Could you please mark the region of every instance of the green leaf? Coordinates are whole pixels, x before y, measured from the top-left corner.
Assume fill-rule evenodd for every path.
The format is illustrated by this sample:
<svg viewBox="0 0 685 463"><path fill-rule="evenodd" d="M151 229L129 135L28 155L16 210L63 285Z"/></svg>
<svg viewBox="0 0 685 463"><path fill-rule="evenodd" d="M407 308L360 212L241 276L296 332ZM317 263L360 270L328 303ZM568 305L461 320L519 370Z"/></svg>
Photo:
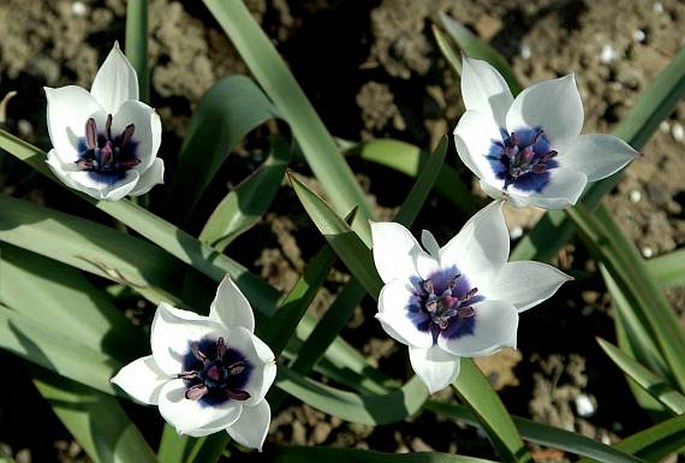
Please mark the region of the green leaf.
<svg viewBox="0 0 685 463"><path fill-rule="evenodd" d="M130 462L151 463L157 461L155 455L141 435L139 431L126 415L116 398L93 389L47 372L33 368L34 384L53 409L55 413L92 459L99 463Z"/></svg>
<svg viewBox="0 0 685 463"><path fill-rule="evenodd" d="M288 148L283 139L274 138L270 155L260 167L225 197L216 208L205 225L199 237L202 242L209 244L219 251L223 251L233 240L258 222L263 214L267 212L279 188L284 176L288 161Z"/></svg>
<svg viewBox="0 0 685 463"><path fill-rule="evenodd" d="M447 32L469 57L487 61L497 69L506 81L514 96L521 92L522 88L512 69L502 55L489 45L478 37L467 28L458 22L441 12L440 18L443 26Z"/></svg>
<svg viewBox="0 0 685 463"><path fill-rule="evenodd" d="M676 105L685 94L685 47L681 47L680 51L663 71L658 75L635 105L615 129L613 133L636 149L641 149L662 121L672 113ZM573 232L572 225L562 211L549 211L519 243L511 254L511 260L550 260L570 238ZM621 178L622 170L610 177L592 184L581 199L582 204L592 209L598 205L602 197L616 185Z"/></svg>
<svg viewBox="0 0 685 463"><path fill-rule="evenodd" d="M0 247L1 258L0 263L0 300L9 307L54 332L73 339L95 351L101 351L121 361L126 361L136 357L143 351L149 349L149 341L145 339L140 330L132 324L114 304L105 293L94 286L78 270L58 262L4 243Z"/></svg>
<svg viewBox="0 0 685 463"><path fill-rule="evenodd" d="M66 336L53 330L36 321L5 306L0 303L0 347L9 351L28 361L103 392L110 394L114 394L114 388L110 385L109 380L122 364L103 353L89 348L72 336Z"/></svg>
<svg viewBox="0 0 685 463"><path fill-rule="evenodd" d="M432 452L421 452L401 454L392 454L360 449L284 446L277 449L267 461L278 463L295 463L315 461L323 461L329 463L493 463L491 460Z"/></svg>
<svg viewBox="0 0 685 463"><path fill-rule="evenodd" d="M513 417L513 421L521 435L528 441L536 444L559 449L579 455L593 458L603 463L639 463L643 461L623 451L594 440L577 433L519 417ZM473 426L483 426L466 407L433 400L428 400L425 405L425 409L448 416Z"/></svg>
<svg viewBox="0 0 685 463"><path fill-rule="evenodd" d="M391 139L378 139L358 145L350 151L363 159L372 162L391 168L412 177L417 177L431 157L416 146L402 141ZM475 214L476 209L470 189L453 168L447 165L443 164L434 185L435 190L466 214Z"/></svg>
<svg viewBox="0 0 685 463"><path fill-rule="evenodd" d="M685 285L685 248L681 248L648 260L647 259L646 264L649 271L662 287L672 287Z"/></svg>
<svg viewBox="0 0 685 463"><path fill-rule="evenodd" d="M204 0L205 4L226 33L254 76L277 107L284 120L290 125L293 134L301 148L309 165L339 214L344 215L355 207L360 208L360 220L355 228L364 242L370 243L370 232L366 223L372 214L363 192L351 170L338 150L334 141L284 61L279 55L269 37L262 31L254 18L241 0Z"/></svg>
<svg viewBox="0 0 685 463"><path fill-rule="evenodd" d="M323 200L292 173L288 173L288 177L298 197L305 208L308 214L323 236L352 273L372 295L377 296L382 286L382 282L376 271L371 254L368 247L344 220L337 215Z"/></svg>
<svg viewBox="0 0 685 463"><path fill-rule="evenodd" d="M628 437L614 445L614 448L633 454L647 462L656 463L663 461L669 455L682 451L685 447L685 415L681 415L662 422ZM577 463L589 463L593 460L583 459ZM605 460L598 460L603 463Z"/></svg>
<svg viewBox="0 0 685 463"><path fill-rule="evenodd" d="M249 77L235 75L224 78L211 87L200 100L191 120L186 137L180 152L175 176L172 182L167 201L167 210L181 225L186 222L204 191L228 156L245 136L255 128L276 115L277 111L258 86Z"/></svg>
<svg viewBox="0 0 685 463"><path fill-rule="evenodd" d="M627 239L603 206L599 206L593 216L586 207L580 205L567 211L586 245L593 255L605 265L629 303L628 307L636 312L636 316L648 331L667 363L670 371L681 390L685 390L685 358L682 354L685 350L685 337L667 300L646 269L642 258L632 244Z"/></svg>
<svg viewBox="0 0 685 463"><path fill-rule="evenodd" d="M165 423L158 452L158 458L161 463L182 463L190 453L195 442L195 439L186 435L180 435L171 424Z"/></svg>
<svg viewBox="0 0 685 463"><path fill-rule="evenodd" d="M139 92L140 100L147 103L149 102L149 88L150 84L148 62L148 0L128 0L127 4L126 19L125 52L128 59L135 70L138 78Z"/></svg>
<svg viewBox="0 0 685 463"><path fill-rule="evenodd" d="M492 388L487 379L470 358L461 358L461 365L460 372L453 386L459 396L463 400L478 419L488 433L499 455L507 461L516 462L532 462L533 460L520 437L511 417L496 393Z"/></svg>
<svg viewBox="0 0 685 463"><path fill-rule="evenodd" d="M604 351L624 373L637 383L645 390L667 407L675 414L681 414L685 413L685 396L671 388L664 380L660 378L648 369L613 345L602 339L598 339L600 346Z"/></svg>
<svg viewBox="0 0 685 463"><path fill-rule="evenodd" d="M377 425L393 423L404 420L419 411L429 392L419 378L415 376L400 389L382 395L372 394L357 394L330 387L302 376L280 365L275 385L311 406L326 413L351 422L369 425Z"/></svg>
<svg viewBox="0 0 685 463"><path fill-rule="evenodd" d="M435 39L442 54L446 59L457 75L460 76L462 71L461 59L450 42L450 40L442 31L439 27L434 24L432 26L432 32Z"/></svg>

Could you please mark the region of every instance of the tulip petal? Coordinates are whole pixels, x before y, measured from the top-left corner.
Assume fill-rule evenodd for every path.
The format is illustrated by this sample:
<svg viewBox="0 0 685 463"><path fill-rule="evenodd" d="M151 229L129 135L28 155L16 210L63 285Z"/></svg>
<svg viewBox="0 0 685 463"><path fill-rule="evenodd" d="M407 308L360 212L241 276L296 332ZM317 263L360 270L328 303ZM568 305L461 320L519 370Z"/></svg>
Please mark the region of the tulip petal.
<svg viewBox="0 0 685 463"><path fill-rule="evenodd" d="M198 401L185 398L186 386L183 379L173 379L165 384L162 388L159 395L159 410L164 419L174 426L178 433L198 437L211 434L220 429L225 429L234 423L240 416L243 409L242 402L231 400L216 405L208 406Z"/></svg>
<svg viewBox="0 0 685 463"><path fill-rule="evenodd" d="M549 181L542 189L539 193L519 190L513 185L508 189L508 193L515 206L520 207L531 205L547 209L561 209L574 205L578 200L582 194L587 184L587 176L583 173L560 167L548 171L550 175Z"/></svg>
<svg viewBox="0 0 685 463"><path fill-rule="evenodd" d="M111 114L115 114L120 106L127 100L139 100L138 78L134 69L119 48L118 43L115 44L96 74L90 92L93 96L102 106L107 113Z"/></svg>
<svg viewBox="0 0 685 463"><path fill-rule="evenodd" d="M439 259L439 255L440 247L436 240L434 236L431 232L427 230L422 230L421 241L424 248L429 252L430 256L435 259Z"/></svg>
<svg viewBox="0 0 685 463"><path fill-rule="evenodd" d="M191 351L191 343L200 341L203 337L210 337L217 340L221 335L229 342L226 328L207 318L188 311L177 309L163 302L158 307L152 323L151 334L151 348L157 366L169 376L175 376L183 371L184 359Z"/></svg>
<svg viewBox="0 0 685 463"><path fill-rule="evenodd" d="M156 405L163 385L171 379L157 366L151 354L133 361L122 368L119 371L110 381L118 386L137 401L147 404Z"/></svg>
<svg viewBox="0 0 685 463"><path fill-rule="evenodd" d="M493 280L491 286L479 288L486 298L493 298L510 302L521 312L530 308L551 297L563 283L572 280L572 278L554 267L543 263L531 261L508 262L495 280Z"/></svg>
<svg viewBox="0 0 685 463"><path fill-rule="evenodd" d="M241 326L254 333L255 322L253 312L249 302L231 278L230 276L226 275L218 286L215 297L210 306L209 318L214 320L228 327L233 326Z"/></svg>
<svg viewBox="0 0 685 463"><path fill-rule="evenodd" d="M87 91L80 87L72 85L54 89L45 87L47 103L47 124L50 138L59 160L64 164L75 163L79 158L79 143L85 136L85 129L86 123L90 117L95 117L98 125L103 127L106 115L99 103Z"/></svg>
<svg viewBox="0 0 685 463"><path fill-rule="evenodd" d="M610 176L638 157L639 153L622 140L615 136L603 134L591 134L587 135L581 135L571 149L558 158L559 165L566 168L585 173L588 177L588 181L593 182Z"/></svg>
<svg viewBox="0 0 685 463"><path fill-rule="evenodd" d="M506 262L509 254L509 236L502 211L502 201L494 201L481 210L468 221L455 237L450 240L440 251L440 265L444 269L455 265L462 275L469 281L472 286L479 287L481 283L492 278L499 272Z"/></svg>
<svg viewBox="0 0 685 463"><path fill-rule="evenodd" d="M265 399L252 406L245 406L238 420L228 427L227 431L232 438L240 444L247 447L256 449L261 452L263 444L268 433L271 416L271 411L268 403Z"/></svg>
<svg viewBox="0 0 685 463"><path fill-rule="evenodd" d="M460 369L460 357L445 351L438 346L434 346L427 348L418 348L409 346L409 357L413 369L428 388L430 393L432 394L447 387L455 380L459 373Z"/></svg>
<svg viewBox="0 0 685 463"><path fill-rule="evenodd" d="M227 328L227 332L225 340L227 347L234 349L241 353L252 366L253 368L250 373L246 384L240 388L250 393L250 398L241 402L242 405L251 406L263 399L267 391L275 379L276 369L275 357L272 351L266 344L244 327L240 326L232 326Z"/></svg>
<svg viewBox="0 0 685 463"><path fill-rule="evenodd" d="M475 310L474 334L465 334L450 339L440 334L438 338L438 346L451 354L467 357L483 356L491 354L506 346L516 347L516 333L519 319L518 312L511 302L500 300L486 300L473 306Z"/></svg>
<svg viewBox="0 0 685 463"><path fill-rule="evenodd" d="M423 258L429 258L428 254L422 249L414 237L404 226L394 222L375 222L370 222L372 235L374 263L382 280L387 283L397 278L407 280L418 273L416 262L420 255Z"/></svg>
<svg viewBox="0 0 685 463"><path fill-rule="evenodd" d="M562 153L568 150L575 142L583 126L584 114L581 97L578 91L574 75L570 74L558 79L540 82L524 90L516 97L506 117L506 128L510 132L525 128L542 128L552 148Z"/></svg>
<svg viewBox="0 0 685 463"><path fill-rule="evenodd" d="M378 300L378 306L379 312L376 316L388 334L400 342L411 346L427 348L434 344L430 331L420 331L417 326L429 316L422 313L410 313L408 307L413 297L413 290L408 281L395 280L382 287Z"/></svg>
<svg viewBox="0 0 685 463"><path fill-rule="evenodd" d="M164 183L164 164L162 159L157 158L145 172L141 174L138 181L133 189L129 192L129 196L138 196L148 192L156 185Z"/></svg>
<svg viewBox="0 0 685 463"><path fill-rule="evenodd" d="M495 123L493 119L475 111L466 111L460 119L454 131L455 141L457 152L461 160L480 179L498 188L502 188L505 180L496 178L493 164L499 161L488 159L488 156L499 154L497 143L503 144L501 129Z"/></svg>
<svg viewBox="0 0 685 463"><path fill-rule="evenodd" d="M466 110L475 110L496 122L499 127L506 127L506 114L514 99L510 90L505 80L497 70L485 61L469 58L464 56L462 60L461 90Z"/></svg>
<svg viewBox="0 0 685 463"><path fill-rule="evenodd" d="M135 128L132 138L133 142L137 144L135 151L136 156L140 162L132 169L142 172L146 171L154 161L161 142L161 124L159 116L152 108L141 102L133 100L129 100L122 103L112 118L112 134L120 135L129 124L133 124Z"/></svg>

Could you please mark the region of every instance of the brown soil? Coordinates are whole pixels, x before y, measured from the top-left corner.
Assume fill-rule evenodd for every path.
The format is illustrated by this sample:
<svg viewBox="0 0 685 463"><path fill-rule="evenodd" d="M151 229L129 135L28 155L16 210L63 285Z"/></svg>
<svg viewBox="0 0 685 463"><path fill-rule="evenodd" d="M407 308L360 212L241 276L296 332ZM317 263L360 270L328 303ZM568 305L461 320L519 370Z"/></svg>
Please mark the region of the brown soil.
<svg viewBox="0 0 685 463"><path fill-rule="evenodd" d="M378 0L371 2L332 0L251 0L247 3L277 45L333 134L351 140L391 137L433 147L442 135L451 131L463 109L457 79L439 54L429 29L440 11L447 12L489 41L510 60L524 85L575 71L585 107L585 132L610 132L680 48L685 24L685 3L675 0L560 1L492 0ZM507 352L479 361L513 412L610 442L649 423L633 402L622 377L596 347L594 336L613 338L610 303L600 284L580 281L550 302L522 316L519 352ZM123 40L125 5L123 0L33 2L6 0L0 3L0 97L12 89L19 92L7 105L6 127L28 141L48 147L42 87L76 84L88 87L98 65L114 40ZM198 99L220 76L248 72L226 38L199 2L151 0L150 49L152 104L161 114L166 132L162 152L173 170L173 158ZM685 102L681 104L642 150L645 156L627 168L623 181L604 201L625 232L647 258L682 247L685 242L685 156ZM488 456L490 450L474 430L426 413L414 422L373 428L346 423L292 402L274 420L269 442L360 447L391 451L436 450ZM265 245L259 250L240 249L240 241L228 250L280 289L288 289L318 246L300 249L297 243L320 242L287 189L280 193L274 209L254 232ZM25 439L12 424L18 411L5 400L0 403L0 449L20 461L74 461L85 458L52 416L40 439ZM367 302L356 313L344 335L376 363L403 374L407 353L386 337L371 319L374 307ZM410 184L406 178L353 160L353 164L381 217L390 217L406 188L395 192L390 186ZM0 171L3 190L62 206L69 204L56 187L44 184L22 167L8 160ZM440 213L441 199L433 198L416 225L436 230L443 240L458 229L465 217L453 217L448 224ZM315 313L322 313L347 276L336 270L318 300ZM243 150L237 168L223 170L221 182L235 184L249 171L251 150ZM530 227L539 216L533 211L506 211L512 226ZM669 290L668 295L679 315L685 313L685 291ZM583 396L596 406L596 414L581 418L575 404ZM564 252L578 264L588 260L581 247L568 246ZM564 454L539 452L540 461L564 461ZM470 179L452 152L448 161ZM37 414L50 417L48 409L38 406Z"/></svg>

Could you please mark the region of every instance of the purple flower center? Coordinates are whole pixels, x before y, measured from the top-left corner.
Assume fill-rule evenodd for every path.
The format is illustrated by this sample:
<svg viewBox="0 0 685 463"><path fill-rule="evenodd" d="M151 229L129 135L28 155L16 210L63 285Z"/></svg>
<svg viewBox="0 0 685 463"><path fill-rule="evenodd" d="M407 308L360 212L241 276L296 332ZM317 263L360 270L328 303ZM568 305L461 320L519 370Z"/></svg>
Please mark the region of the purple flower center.
<svg viewBox="0 0 685 463"><path fill-rule="evenodd" d="M414 290L408 306L408 316L420 331L429 331L433 335L434 343L439 334L450 339L474 333L476 318L476 311L472 304L482 301L483 297L477 294L478 290L474 287L457 270L455 266L450 269L439 271L426 280L417 279L414 285Z"/></svg>
<svg viewBox="0 0 685 463"><path fill-rule="evenodd" d="M198 401L209 406L217 405L230 400L244 401L250 398L250 394L243 389L248 380L253 367L243 354L236 350L226 346L224 338L220 336L217 340L205 339L190 344L190 352L184 357L183 372L177 376L184 380L187 388L185 394L186 399Z"/></svg>
<svg viewBox="0 0 685 463"><path fill-rule="evenodd" d="M556 159L557 151L551 149L543 128L524 128L508 134L502 130L502 140L494 140L487 157L497 178L504 181L504 189L514 184L519 190L540 192L549 181L550 174L547 170L558 166Z"/></svg>
<svg viewBox="0 0 685 463"><path fill-rule="evenodd" d="M99 132L94 118L89 118L85 127L85 137L79 140L79 158L75 163L80 170L88 171L94 173L96 178L106 182L122 178L125 172L141 162L136 155L136 150L138 143L133 140L135 129L134 124L130 124L119 134L112 134L112 115L108 113L104 132Z"/></svg>

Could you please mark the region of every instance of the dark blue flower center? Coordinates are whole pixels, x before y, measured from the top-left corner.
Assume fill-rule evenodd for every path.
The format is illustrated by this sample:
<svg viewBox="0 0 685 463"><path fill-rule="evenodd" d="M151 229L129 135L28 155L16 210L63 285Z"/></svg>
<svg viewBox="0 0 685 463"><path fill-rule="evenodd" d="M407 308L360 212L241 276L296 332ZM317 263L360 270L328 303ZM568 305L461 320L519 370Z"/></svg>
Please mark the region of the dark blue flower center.
<svg viewBox="0 0 685 463"><path fill-rule="evenodd" d="M442 270L432 275L427 280L415 279L413 293L408 305L408 316L419 330L424 332L428 331L433 335L434 343L439 334L451 339L474 333L476 321L476 311L472 304L482 301L483 297L479 295L476 287L471 286L467 279L460 274L455 266L446 270Z"/></svg>
<svg viewBox="0 0 685 463"><path fill-rule="evenodd" d="M104 131L99 132L94 118L88 118L85 129L85 137L79 139L79 158L75 163L80 170L88 171L94 173L93 177L106 183L111 183L123 177L126 171L140 163L136 155L136 150L138 143L133 140L135 129L134 124L128 124L121 134L112 134L112 117L110 113L107 117Z"/></svg>
<svg viewBox="0 0 685 463"><path fill-rule="evenodd" d="M183 372L177 376L184 380L187 388L185 394L186 399L200 401L203 405L214 406L232 400L244 401L250 398L250 394L243 389L249 379L253 366L240 351L227 347L224 338L220 337L215 340L205 338L199 341L190 344L190 352L184 357Z"/></svg>
<svg viewBox="0 0 685 463"><path fill-rule="evenodd" d="M502 129L502 141L494 139L487 157L497 178L504 181L505 189L512 185L521 190L540 192L549 181L550 174L547 170L558 166L557 161L553 159L557 154L556 150L550 149L549 141L541 128L524 128L508 134Z"/></svg>

